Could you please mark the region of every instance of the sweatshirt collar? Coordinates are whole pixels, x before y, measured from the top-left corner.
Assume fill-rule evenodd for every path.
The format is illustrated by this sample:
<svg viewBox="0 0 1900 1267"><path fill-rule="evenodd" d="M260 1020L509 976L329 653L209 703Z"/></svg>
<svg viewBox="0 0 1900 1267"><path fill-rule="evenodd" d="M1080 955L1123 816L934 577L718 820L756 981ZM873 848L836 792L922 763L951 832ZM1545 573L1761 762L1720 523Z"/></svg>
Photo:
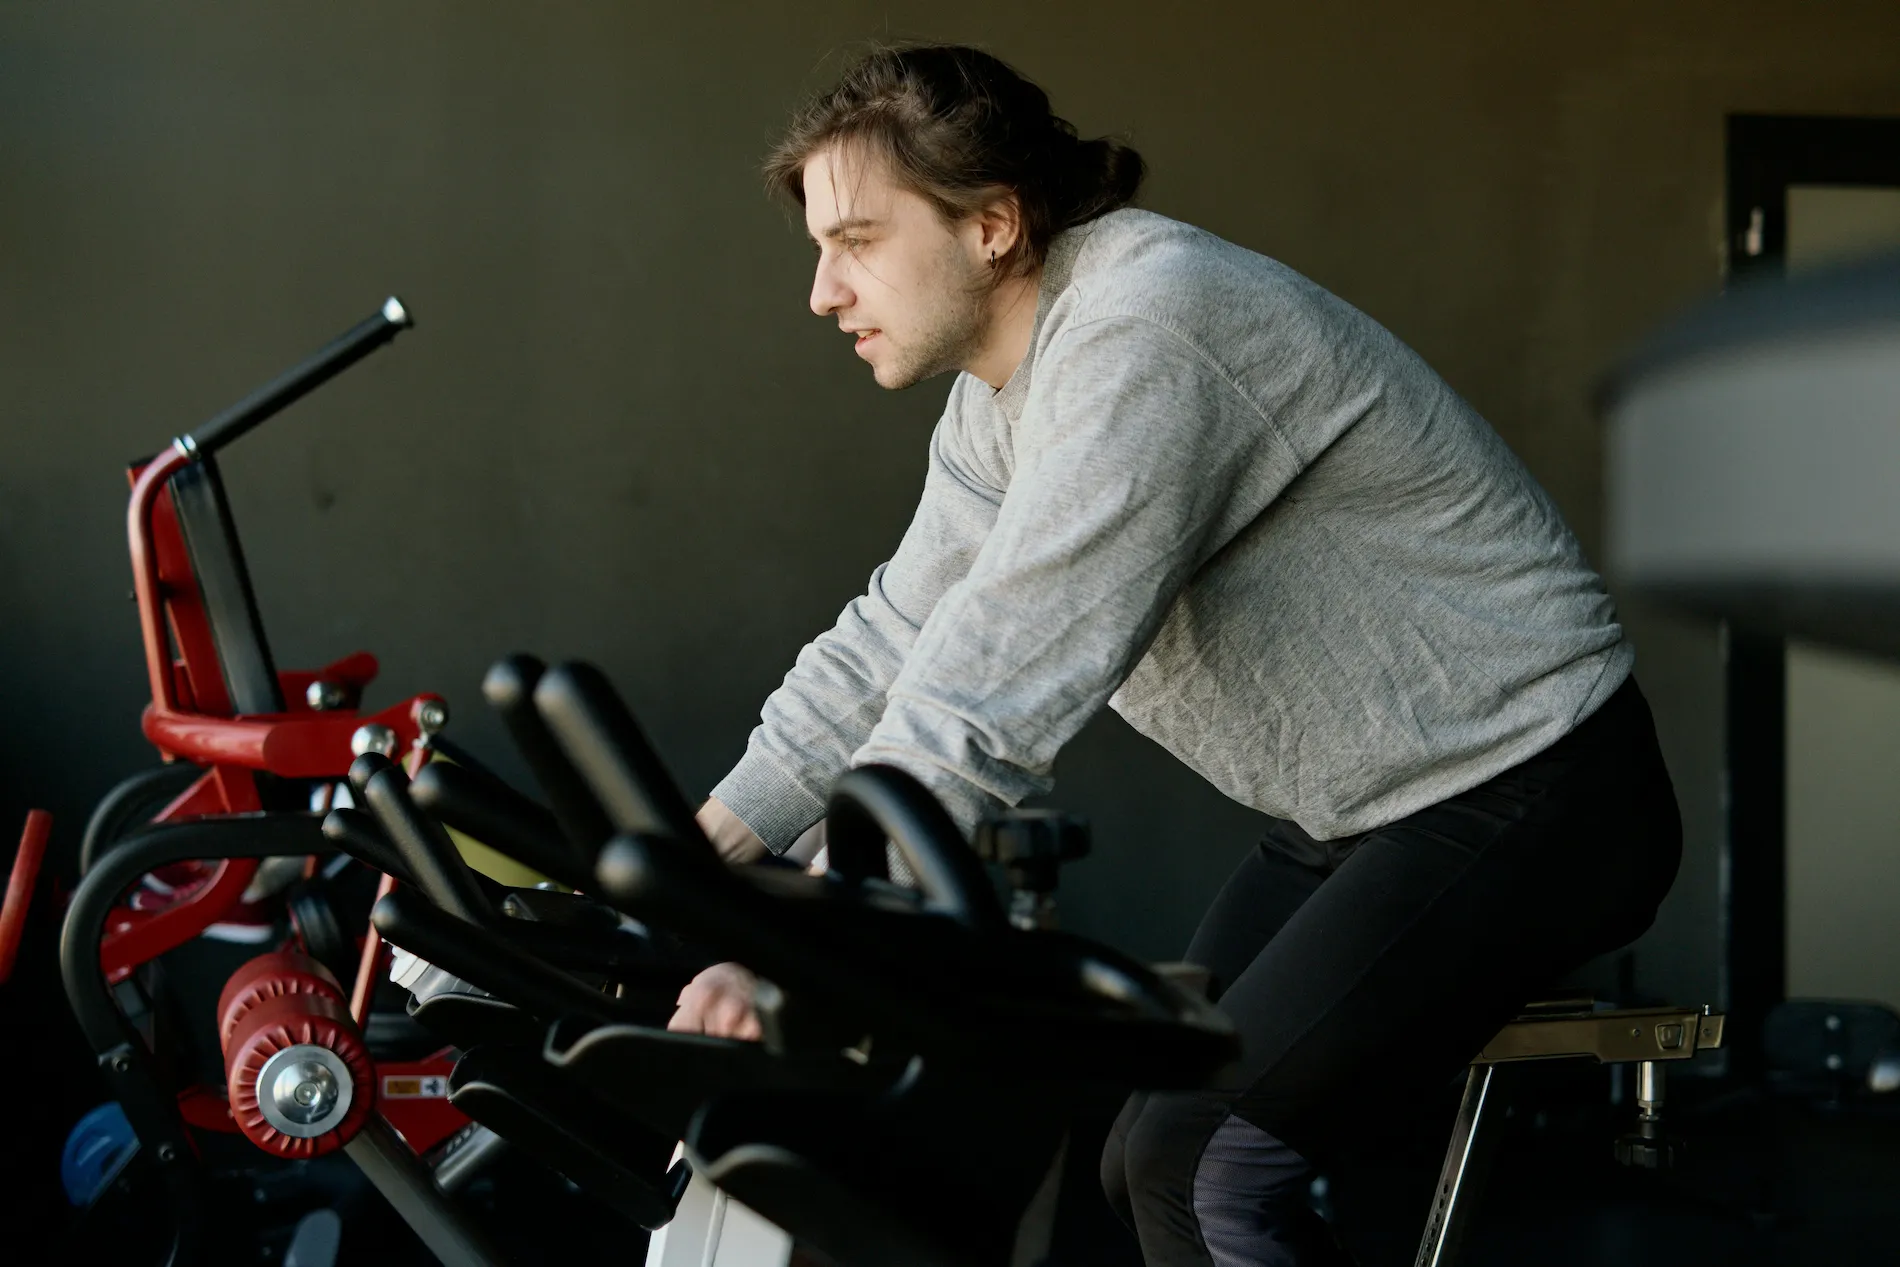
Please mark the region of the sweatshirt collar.
<svg viewBox="0 0 1900 1267"><path fill-rule="evenodd" d="M1019 419L1028 395L1037 350L1046 318L1053 303L1070 284L1076 257L1092 226L1085 224L1064 231L1053 238L1046 253L1038 293L1037 309L1031 338L1023 359L1005 384L995 392L992 401L1012 424Z"/></svg>

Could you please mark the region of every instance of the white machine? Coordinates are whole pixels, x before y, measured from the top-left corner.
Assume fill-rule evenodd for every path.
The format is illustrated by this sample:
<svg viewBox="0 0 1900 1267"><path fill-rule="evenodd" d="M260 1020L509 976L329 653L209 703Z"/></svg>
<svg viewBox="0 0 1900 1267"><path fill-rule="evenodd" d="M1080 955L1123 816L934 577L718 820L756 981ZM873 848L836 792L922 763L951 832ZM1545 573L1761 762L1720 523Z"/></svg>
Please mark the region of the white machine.
<svg viewBox="0 0 1900 1267"><path fill-rule="evenodd" d="M1891 657L1900 656L1900 256L1743 286L1668 328L1611 381L1603 401L1608 424L1608 565L1627 590L1759 630Z"/></svg>
<svg viewBox="0 0 1900 1267"><path fill-rule="evenodd" d="M646 1267L790 1267L793 1239L783 1230L729 1196L695 1172L671 1222L650 1235ZM675 1162L683 1155L683 1147L674 1153Z"/></svg>

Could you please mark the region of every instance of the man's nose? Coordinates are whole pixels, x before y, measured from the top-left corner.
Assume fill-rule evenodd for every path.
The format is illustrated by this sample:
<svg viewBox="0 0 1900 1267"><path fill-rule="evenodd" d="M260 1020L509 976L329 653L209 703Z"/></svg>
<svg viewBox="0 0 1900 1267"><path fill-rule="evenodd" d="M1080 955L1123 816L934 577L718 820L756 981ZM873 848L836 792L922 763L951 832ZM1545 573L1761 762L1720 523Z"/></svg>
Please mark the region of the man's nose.
<svg viewBox="0 0 1900 1267"><path fill-rule="evenodd" d="M813 313L820 316L828 316L849 306L852 299L852 293L839 276L836 267L829 260L821 259L816 267L810 299L810 308Z"/></svg>

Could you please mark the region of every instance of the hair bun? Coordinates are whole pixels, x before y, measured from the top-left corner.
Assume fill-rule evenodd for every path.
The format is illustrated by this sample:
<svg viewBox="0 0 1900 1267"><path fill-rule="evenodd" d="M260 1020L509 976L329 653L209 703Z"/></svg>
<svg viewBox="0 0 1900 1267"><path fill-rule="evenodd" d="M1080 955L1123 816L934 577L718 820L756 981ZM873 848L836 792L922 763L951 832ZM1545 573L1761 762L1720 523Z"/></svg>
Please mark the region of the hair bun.
<svg viewBox="0 0 1900 1267"><path fill-rule="evenodd" d="M1111 138L1073 141L1069 177L1064 183L1068 206L1054 208L1058 231L1093 219L1126 205L1133 200L1146 174L1146 163L1133 148Z"/></svg>

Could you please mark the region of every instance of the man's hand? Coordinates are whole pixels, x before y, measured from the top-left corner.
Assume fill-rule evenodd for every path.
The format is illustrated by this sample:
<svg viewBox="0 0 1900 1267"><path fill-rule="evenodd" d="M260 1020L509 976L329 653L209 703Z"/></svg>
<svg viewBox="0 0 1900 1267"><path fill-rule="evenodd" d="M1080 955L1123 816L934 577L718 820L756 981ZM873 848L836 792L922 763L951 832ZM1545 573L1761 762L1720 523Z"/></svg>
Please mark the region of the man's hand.
<svg viewBox="0 0 1900 1267"><path fill-rule="evenodd" d="M709 798L696 813L696 821L722 858L729 863L749 863L763 857L767 851L763 841L735 814L717 798Z"/></svg>
<svg viewBox="0 0 1900 1267"><path fill-rule="evenodd" d="M685 986L677 1000L678 1008L666 1027L671 1031L750 1041L760 1041L762 1030L754 1005L757 977L740 964L728 962L708 967Z"/></svg>

